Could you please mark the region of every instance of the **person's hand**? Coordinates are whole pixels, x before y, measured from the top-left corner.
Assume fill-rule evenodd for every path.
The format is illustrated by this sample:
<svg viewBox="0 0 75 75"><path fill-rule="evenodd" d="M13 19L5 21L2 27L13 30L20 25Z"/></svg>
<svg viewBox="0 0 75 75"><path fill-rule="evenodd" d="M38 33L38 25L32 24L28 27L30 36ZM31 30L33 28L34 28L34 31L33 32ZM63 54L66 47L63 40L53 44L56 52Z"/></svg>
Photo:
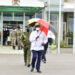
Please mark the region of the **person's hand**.
<svg viewBox="0 0 75 75"><path fill-rule="evenodd" d="M43 46L46 44L42 43L42 47Z"/></svg>
<svg viewBox="0 0 75 75"><path fill-rule="evenodd" d="M36 38L36 41L39 37L38 35Z"/></svg>

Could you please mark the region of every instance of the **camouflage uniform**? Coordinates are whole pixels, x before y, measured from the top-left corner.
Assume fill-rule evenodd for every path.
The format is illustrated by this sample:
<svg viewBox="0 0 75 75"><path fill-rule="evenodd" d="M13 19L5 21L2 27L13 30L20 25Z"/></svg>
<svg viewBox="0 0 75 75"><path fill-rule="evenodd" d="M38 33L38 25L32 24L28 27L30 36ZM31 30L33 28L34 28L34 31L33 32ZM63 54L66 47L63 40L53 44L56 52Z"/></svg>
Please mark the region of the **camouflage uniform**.
<svg viewBox="0 0 75 75"><path fill-rule="evenodd" d="M24 48L23 46L24 54L24 60L26 66L28 64L29 66L30 62L31 54L30 47L29 34L30 33L24 32L22 36L22 41Z"/></svg>
<svg viewBox="0 0 75 75"><path fill-rule="evenodd" d="M22 36L22 32L19 28L17 31L17 40L18 50L22 49L21 45L22 46L21 38Z"/></svg>
<svg viewBox="0 0 75 75"><path fill-rule="evenodd" d="M13 49L15 49L16 43L16 31L14 31L10 32L10 34L11 44L13 47Z"/></svg>

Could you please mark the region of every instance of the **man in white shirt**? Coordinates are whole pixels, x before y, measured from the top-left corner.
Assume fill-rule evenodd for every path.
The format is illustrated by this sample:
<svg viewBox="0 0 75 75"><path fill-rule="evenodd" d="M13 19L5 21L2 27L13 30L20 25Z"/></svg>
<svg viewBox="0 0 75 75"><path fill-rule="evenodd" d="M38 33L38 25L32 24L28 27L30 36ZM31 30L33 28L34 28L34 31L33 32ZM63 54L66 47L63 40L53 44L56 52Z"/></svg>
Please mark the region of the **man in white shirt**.
<svg viewBox="0 0 75 75"><path fill-rule="evenodd" d="M32 67L31 71L32 73L35 67L35 63L37 59L36 68L37 72L40 73L41 73L40 68L41 59L44 49L44 45L47 41L47 38L44 32L40 31L40 24L36 23L35 26L36 30L31 33L30 36L29 41L30 39L31 44L32 56L33 54L32 61Z"/></svg>

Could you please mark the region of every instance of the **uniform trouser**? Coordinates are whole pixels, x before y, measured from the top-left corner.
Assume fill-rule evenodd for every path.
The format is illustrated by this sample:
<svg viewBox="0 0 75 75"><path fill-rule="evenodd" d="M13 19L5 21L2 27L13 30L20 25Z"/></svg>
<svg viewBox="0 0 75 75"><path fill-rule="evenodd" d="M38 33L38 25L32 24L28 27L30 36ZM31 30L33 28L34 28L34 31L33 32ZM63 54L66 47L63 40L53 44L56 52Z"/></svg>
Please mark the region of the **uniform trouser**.
<svg viewBox="0 0 75 75"><path fill-rule="evenodd" d="M29 49L24 49L24 60L25 64L30 64L31 52Z"/></svg>
<svg viewBox="0 0 75 75"><path fill-rule="evenodd" d="M11 45L14 46L16 45L16 39L12 39L11 41Z"/></svg>
<svg viewBox="0 0 75 75"><path fill-rule="evenodd" d="M35 68L35 63L37 59L36 67L36 70L40 70L41 59L43 52L43 50L39 50L39 51L32 50L33 57L32 58L32 68Z"/></svg>
<svg viewBox="0 0 75 75"><path fill-rule="evenodd" d="M22 44L21 39L17 38L17 42L18 46L21 46Z"/></svg>

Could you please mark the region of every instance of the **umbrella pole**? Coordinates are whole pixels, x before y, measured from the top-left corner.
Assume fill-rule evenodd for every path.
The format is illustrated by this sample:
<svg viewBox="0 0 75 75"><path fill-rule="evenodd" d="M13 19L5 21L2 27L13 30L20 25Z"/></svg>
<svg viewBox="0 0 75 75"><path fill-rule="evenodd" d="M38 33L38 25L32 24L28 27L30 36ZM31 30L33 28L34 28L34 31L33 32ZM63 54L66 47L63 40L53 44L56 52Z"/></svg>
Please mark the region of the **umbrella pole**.
<svg viewBox="0 0 75 75"><path fill-rule="evenodd" d="M61 0L60 0L59 7L59 24L58 29L59 27L58 32L58 54L60 54L60 38L61 34L60 36L61 32Z"/></svg>

